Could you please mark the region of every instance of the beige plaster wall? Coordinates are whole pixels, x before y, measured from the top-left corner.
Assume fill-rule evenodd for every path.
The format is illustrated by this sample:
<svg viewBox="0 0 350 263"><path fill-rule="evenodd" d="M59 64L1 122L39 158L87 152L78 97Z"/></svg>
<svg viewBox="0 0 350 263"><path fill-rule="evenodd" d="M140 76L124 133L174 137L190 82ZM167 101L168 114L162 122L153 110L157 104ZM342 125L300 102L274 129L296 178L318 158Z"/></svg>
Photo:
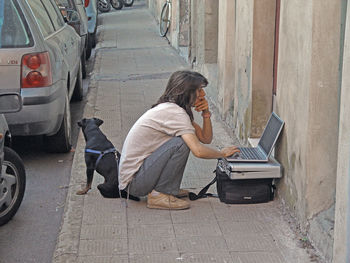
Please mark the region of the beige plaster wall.
<svg viewBox="0 0 350 263"><path fill-rule="evenodd" d="M343 60L343 65L341 85L340 106L338 150L337 175L336 188L335 226L334 231L333 262L336 263L340 262L344 263L350 261L350 253L349 249L350 245L350 117L349 119L350 111L350 104L348 100L350 97L350 16L349 18L350 10L350 6L348 3L345 31L345 38Z"/></svg>
<svg viewBox="0 0 350 263"><path fill-rule="evenodd" d="M219 0L191 0L191 39L190 43L191 48L189 61L192 63L193 69L202 73L209 80L209 84L206 90L206 92L211 101L215 102L216 106L217 97L218 93L217 88L218 75L217 74L217 63L218 41L218 10Z"/></svg>
<svg viewBox="0 0 350 263"><path fill-rule="evenodd" d="M205 46L204 53L204 62L209 64L216 63L217 63L218 49L218 12L219 0L205 0L205 9L204 26L205 24L204 37Z"/></svg>
<svg viewBox="0 0 350 263"><path fill-rule="evenodd" d="M281 9L278 76L277 81L276 111L286 122L280 145L277 150L278 158L284 166L284 176L279 186L280 195L293 210L301 223L302 230L307 231L310 238L319 249L323 251L327 258L331 258L332 228L328 225L334 218L334 212L332 208L334 202L336 171L338 122L338 79L340 36L340 1L336 2L331 0L323 1L281 1Z"/></svg>
<svg viewBox="0 0 350 263"><path fill-rule="evenodd" d="M217 105L222 115L227 122L232 122L234 118L230 118L233 114L233 102L235 87L235 58L234 60L235 52L235 2L228 0L221 0L219 3L219 22L218 31L219 29L218 38L218 56L217 60L218 68L218 72Z"/></svg>
<svg viewBox="0 0 350 263"><path fill-rule="evenodd" d="M254 2L253 34L252 71L252 124L250 133L250 137L255 138L259 138L262 134L264 128L272 110L273 86L274 49L275 33L275 26L276 0L259 0Z"/></svg>
<svg viewBox="0 0 350 263"><path fill-rule="evenodd" d="M234 44L235 48L234 63L235 61L234 70L235 68L234 83L235 87L233 96L234 104L234 108L232 112L232 119L236 123L228 123L234 126L237 137L244 143L246 143L251 131L252 99L252 57L253 25L254 1L236 0L235 17L236 18Z"/></svg>

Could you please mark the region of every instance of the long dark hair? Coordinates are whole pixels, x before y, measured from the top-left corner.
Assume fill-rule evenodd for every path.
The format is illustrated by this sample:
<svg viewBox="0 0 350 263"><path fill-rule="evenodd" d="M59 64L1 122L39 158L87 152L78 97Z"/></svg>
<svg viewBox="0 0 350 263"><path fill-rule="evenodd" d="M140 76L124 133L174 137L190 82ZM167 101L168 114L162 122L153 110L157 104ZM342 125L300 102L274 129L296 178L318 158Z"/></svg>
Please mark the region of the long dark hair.
<svg viewBox="0 0 350 263"><path fill-rule="evenodd" d="M200 88L208 85L208 80L204 76L197 72L189 71L175 71L171 76L167 84L166 89L162 96L158 99L157 103L152 106L152 108L158 105L165 102L171 102L175 103L184 109L187 113L193 122L193 115L191 107L192 107L196 99L196 90Z"/></svg>

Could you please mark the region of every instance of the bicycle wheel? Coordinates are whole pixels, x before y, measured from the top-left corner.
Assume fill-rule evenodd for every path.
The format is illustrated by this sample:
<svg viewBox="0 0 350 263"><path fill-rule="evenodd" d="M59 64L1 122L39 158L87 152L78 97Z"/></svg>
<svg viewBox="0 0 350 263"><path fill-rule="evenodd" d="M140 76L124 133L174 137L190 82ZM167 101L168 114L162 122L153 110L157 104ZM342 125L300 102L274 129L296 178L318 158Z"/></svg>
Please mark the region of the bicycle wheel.
<svg viewBox="0 0 350 263"><path fill-rule="evenodd" d="M133 5L134 1L135 0L124 0L124 6L127 7L131 7Z"/></svg>
<svg viewBox="0 0 350 263"><path fill-rule="evenodd" d="M97 7L99 11L103 13L108 12L111 10L111 5L109 1L110 0L98 0L98 5Z"/></svg>
<svg viewBox="0 0 350 263"><path fill-rule="evenodd" d="M117 10L121 10L122 9L124 4L123 0L111 0L110 2L112 7Z"/></svg>
<svg viewBox="0 0 350 263"><path fill-rule="evenodd" d="M159 27L159 32L160 36L165 37L169 29L170 25L170 21L171 11L170 5L167 1L163 6L162 11L160 16Z"/></svg>

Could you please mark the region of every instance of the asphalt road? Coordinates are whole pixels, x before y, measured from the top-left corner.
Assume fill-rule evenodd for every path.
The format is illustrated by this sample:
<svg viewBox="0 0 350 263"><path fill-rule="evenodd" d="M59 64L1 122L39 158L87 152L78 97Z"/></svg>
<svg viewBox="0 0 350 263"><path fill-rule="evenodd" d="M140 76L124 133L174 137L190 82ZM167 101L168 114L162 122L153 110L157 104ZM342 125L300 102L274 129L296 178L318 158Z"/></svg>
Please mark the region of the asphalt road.
<svg viewBox="0 0 350 263"><path fill-rule="evenodd" d="M44 263L51 262L56 243L56 239L59 232L69 181L74 152L63 154L48 154L43 149L42 137L38 136L36 137L15 137L13 146L24 162L26 171L26 189L23 201L17 213L9 223L0 228L0 263L15 263L19 262L28 263ZM79 130L76 123L82 116L85 103L85 96L82 102L75 102L71 103L71 107L73 134L73 152L75 147ZM88 62L88 72L90 72L93 65L94 52ZM88 89L89 77L83 81L85 95Z"/></svg>

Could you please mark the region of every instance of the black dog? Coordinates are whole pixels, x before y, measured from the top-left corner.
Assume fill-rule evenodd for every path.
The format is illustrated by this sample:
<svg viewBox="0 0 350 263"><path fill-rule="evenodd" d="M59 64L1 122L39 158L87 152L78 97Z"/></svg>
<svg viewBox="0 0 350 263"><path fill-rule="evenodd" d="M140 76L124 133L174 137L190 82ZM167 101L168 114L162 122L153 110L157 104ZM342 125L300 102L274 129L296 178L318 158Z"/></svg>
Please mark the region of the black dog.
<svg viewBox="0 0 350 263"><path fill-rule="evenodd" d="M104 177L105 180L103 184L99 184L97 187L103 197L110 198L119 198L120 196L118 188L118 173L120 154L114 147L113 145L102 132L99 127L104 122L98 118L86 119L85 118L78 122L78 124L82 129L86 143L85 152L85 160L87 168L86 172L87 176L87 183L85 188L77 192L78 195L85 195L91 188L94 171L95 170ZM123 198L127 198L127 192L122 189L121 194ZM138 198L129 194L129 198L136 201L141 200ZM115 155L115 154L117 154L117 159Z"/></svg>

